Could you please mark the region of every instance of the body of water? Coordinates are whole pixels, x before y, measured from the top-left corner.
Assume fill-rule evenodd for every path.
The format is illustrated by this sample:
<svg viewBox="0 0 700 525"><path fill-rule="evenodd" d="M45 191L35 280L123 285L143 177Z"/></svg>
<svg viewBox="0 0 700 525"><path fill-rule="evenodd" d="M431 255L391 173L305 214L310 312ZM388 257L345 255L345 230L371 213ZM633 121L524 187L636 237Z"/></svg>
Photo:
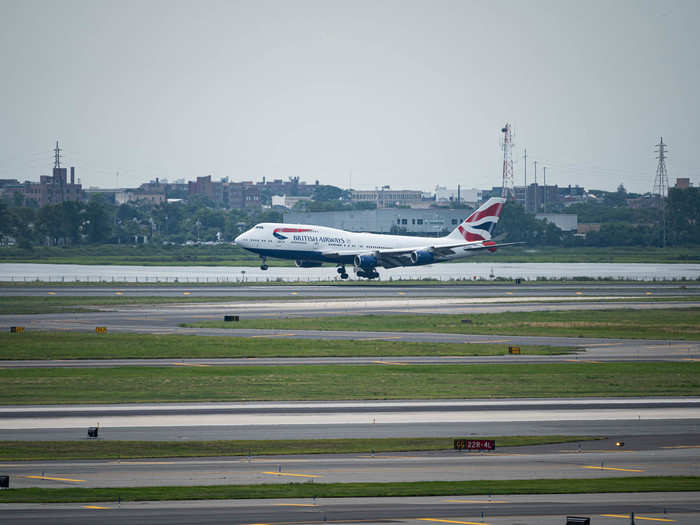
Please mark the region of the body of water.
<svg viewBox="0 0 700 525"><path fill-rule="evenodd" d="M339 277L334 266L305 269L290 267L279 268L273 267L264 272L257 267L168 266L137 266L0 263L0 281L87 282L241 282L262 282L279 280L288 282L333 280ZM388 270L379 269L381 280L435 279L441 280L515 278L534 280L543 277L549 279L569 279L580 277L645 280L700 279L700 264L658 264L578 263L447 263L416 267L405 267ZM355 279L354 272L348 267L350 278Z"/></svg>

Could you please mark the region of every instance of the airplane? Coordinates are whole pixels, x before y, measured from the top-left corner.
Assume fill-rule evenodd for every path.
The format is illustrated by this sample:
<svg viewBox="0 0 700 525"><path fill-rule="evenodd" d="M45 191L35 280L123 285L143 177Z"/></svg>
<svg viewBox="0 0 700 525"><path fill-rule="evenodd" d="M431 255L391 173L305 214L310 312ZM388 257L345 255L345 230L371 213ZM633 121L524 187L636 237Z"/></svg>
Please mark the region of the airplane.
<svg viewBox="0 0 700 525"><path fill-rule="evenodd" d="M494 197L488 200L448 235L440 238L361 233L314 225L274 223L260 223L237 237L233 242L243 248L259 255L262 260L260 269L268 270L267 257L295 260L298 268L320 267L325 263L335 263L341 279L349 278L346 267L352 264L357 277L372 279L380 277L376 267L388 269L403 266L415 266L431 264L469 256L485 250L494 252L497 248L522 243L506 243L498 244L490 237L506 201L504 198Z"/></svg>

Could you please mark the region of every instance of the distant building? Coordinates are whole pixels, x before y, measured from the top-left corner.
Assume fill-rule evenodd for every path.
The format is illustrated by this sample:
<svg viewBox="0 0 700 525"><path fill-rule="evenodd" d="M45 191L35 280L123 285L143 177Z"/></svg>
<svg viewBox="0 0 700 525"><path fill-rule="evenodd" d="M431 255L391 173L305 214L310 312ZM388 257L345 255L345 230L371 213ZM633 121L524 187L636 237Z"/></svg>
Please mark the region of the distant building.
<svg viewBox="0 0 700 525"><path fill-rule="evenodd" d="M389 186L384 186L380 189L370 190L351 190L351 202L368 202L375 203L378 208L420 205L423 201L423 192L416 190L391 190Z"/></svg>
<svg viewBox="0 0 700 525"><path fill-rule="evenodd" d="M687 189L691 187L690 179L688 178L677 178L675 183L674 188L679 189Z"/></svg>
<svg viewBox="0 0 700 525"><path fill-rule="evenodd" d="M292 209L298 202L303 201L312 201L311 197L305 196L273 195L271 198L271 202L273 207L277 206Z"/></svg>
<svg viewBox="0 0 700 525"><path fill-rule="evenodd" d="M22 201L23 205L35 205L40 207L58 204L69 201L81 201L85 199L81 184L75 184L75 167L70 167L70 181L68 181L68 168L54 167L52 176L41 176L39 183L27 181L22 184L16 185L8 185L3 188L3 194L8 198L15 198L14 195L18 194L22 195Z"/></svg>
<svg viewBox="0 0 700 525"><path fill-rule="evenodd" d="M471 209L450 209L446 208L412 209L385 208L372 210L357 210L322 212L299 212L291 211L284 214L284 223L307 224L331 227L355 232L420 234L428 236L434 236L443 235L452 231L471 213Z"/></svg>
<svg viewBox="0 0 700 525"><path fill-rule="evenodd" d="M570 231L578 232L578 222L576 214L566 214L544 213L538 213L534 216L539 220L544 220L555 225L563 231L567 232Z"/></svg>
<svg viewBox="0 0 700 525"><path fill-rule="evenodd" d="M192 196L196 195L203 196L209 199L219 206L224 205L224 182L220 181L218 182L212 181L211 175L201 177L197 177L196 181L191 181L188 183L189 195Z"/></svg>
<svg viewBox="0 0 700 525"><path fill-rule="evenodd" d="M261 198L259 186L251 181L245 181L243 182L232 182L226 183L224 190L224 202L226 207L231 208L240 209L261 208Z"/></svg>
<svg viewBox="0 0 700 525"><path fill-rule="evenodd" d="M475 204L480 201L482 191L473 187L469 189L460 187L458 188L449 188L437 185L435 186L435 200L438 204L443 203L460 202L464 203Z"/></svg>

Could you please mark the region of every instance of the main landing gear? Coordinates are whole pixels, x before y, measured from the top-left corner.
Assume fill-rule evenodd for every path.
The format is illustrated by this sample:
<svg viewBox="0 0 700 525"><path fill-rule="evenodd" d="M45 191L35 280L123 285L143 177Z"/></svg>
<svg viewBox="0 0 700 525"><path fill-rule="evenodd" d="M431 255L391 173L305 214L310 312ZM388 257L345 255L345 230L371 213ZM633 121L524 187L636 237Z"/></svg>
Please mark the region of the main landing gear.
<svg viewBox="0 0 700 525"><path fill-rule="evenodd" d="M346 270L344 266L341 266L337 268L338 275L339 273L341 278L341 279L346 280L344 279L348 279L348 275Z"/></svg>
<svg viewBox="0 0 700 525"><path fill-rule="evenodd" d="M363 268L356 271L356 275L359 277L363 277L369 279L379 278L379 274L374 268L370 269L367 269Z"/></svg>
<svg viewBox="0 0 700 525"><path fill-rule="evenodd" d="M264 271L268 270L269 267L266 263L266 257L261 257L261 264L260 269Z"/></svg>

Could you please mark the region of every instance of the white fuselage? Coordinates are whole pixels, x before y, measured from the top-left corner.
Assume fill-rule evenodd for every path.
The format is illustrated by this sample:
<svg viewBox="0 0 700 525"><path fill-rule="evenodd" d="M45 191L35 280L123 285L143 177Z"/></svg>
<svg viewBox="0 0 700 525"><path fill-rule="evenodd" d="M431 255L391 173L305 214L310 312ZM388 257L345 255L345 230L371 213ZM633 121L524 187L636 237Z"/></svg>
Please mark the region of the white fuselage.
<svg viewBox="0 0 700 525"><path fill-rule="evenodd" d="M351 232L322 226L295 224L261 223L236 238L235 243L248 250L265 257L281 258L303 261L332 262L342 264L351 264L356 254L371 254L379 251L399 249L410 249L419 250L445 240L447 238L421 237ZM465 247L456 249L454 254L446 254L439 257L440 261L468 256L475 251Z"/></svg>

